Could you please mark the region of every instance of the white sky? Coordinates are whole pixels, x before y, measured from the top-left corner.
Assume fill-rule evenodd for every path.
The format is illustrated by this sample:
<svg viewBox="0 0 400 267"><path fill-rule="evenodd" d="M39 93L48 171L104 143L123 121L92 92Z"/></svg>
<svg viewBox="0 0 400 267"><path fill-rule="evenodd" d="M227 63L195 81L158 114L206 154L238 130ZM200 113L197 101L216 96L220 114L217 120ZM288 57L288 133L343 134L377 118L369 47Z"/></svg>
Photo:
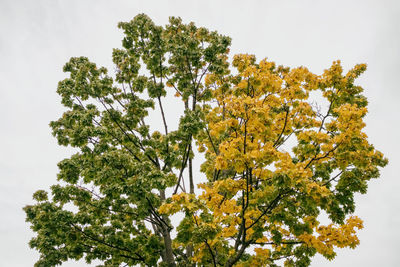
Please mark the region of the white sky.
<svg viewBox="0 0 400 267"><path fill-rule="evenodd" d="M341 1L304 0L260 1L209 0L193 1L139 1L25 0L0 0L0 212L0 266L9 267L32 266L38 257L37 252L30 250L27 244L33 234L26 223L22 207L32 202L31 194L38 189L47 188L56 181L57 162L68 156L71 150L58 146L47 123L58 118L63 110L56 92L57 82L65 77L62 71L63 64L72 56L87 56L97 64L111 67L111 56L112 48L120 47L121 33L116 26L119 21L128 21L139 13L146 12L156 23L164 25L169 16L181 16L185 22L193 21L198 25L214 29L233 38L231 52L236 53L253 53L260 59L266 57L280 64L295 66L303 65L318 74L334 60L341 59L346 70L358 63L368 63L368 70L359 81L364 88L370 103L366 129L370 141L389 158L390 164L382 171L381 179L371 181L367 195L358 196L356 214L364 220L365 228L358 233L362 244L354 250L342 249L334 261L330 262L321 257L315 257L312 266L400 266L400 185L398 177L400 153L399 139L400 121L397 103L400 95L398 87L400 60L400 2L379 0ZM87 266L83 263L70 262L62 266ZM172 111L173 106L167 104L167 111Z"/></svg>

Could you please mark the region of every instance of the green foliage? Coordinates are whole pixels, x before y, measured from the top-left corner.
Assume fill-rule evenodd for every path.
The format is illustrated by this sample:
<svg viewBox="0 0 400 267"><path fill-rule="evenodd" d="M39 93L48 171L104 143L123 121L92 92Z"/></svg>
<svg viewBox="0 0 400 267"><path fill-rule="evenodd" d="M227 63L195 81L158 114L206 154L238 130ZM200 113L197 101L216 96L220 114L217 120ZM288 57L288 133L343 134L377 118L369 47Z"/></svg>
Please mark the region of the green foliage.
<svg viewBox="0 0 400 267"><path fill-rule="evenodd" d="M57 177L60 183L51 187L50 198L47 198L47 192L40 190L33 194L38 203L24 208L32 228L37 234L30 243L31 247L40 251L41 257L35 266L53 266L69 259L85 258L88 263L97 258L104 262L104 266L117 266L124 263L130 266L137 264L153 266L161 259L169 265L174 265L173 253L164 246L171 246L170 234L172 227L168 217L159 214L158 209L165 197L165 188L176 186L178 178L174 170L184 170L187 164L191 141L203 126L197 105L206 95L202 80L207 73L223 73L227 71L226 56L230 42L229 38L191 24L183 24L180 18L172 18L166 27L156 26L149 17L141 13L130 22L118 23L125 35L121 49L114 49L112 57L117 69L113 79L104 67L98 67L85 57L71 58L63 69L69 76L59 83L57 92L61 97L61 102L67 109L61 118L49 124L60 145L76 147L81 151L58 163L60 171ZM182 96L187 107L176 131L151 133L145 119L156 104L162 110L162 99L167 95L166 84ZM187 105L189 96L196 99L191 107Z"/></svg>

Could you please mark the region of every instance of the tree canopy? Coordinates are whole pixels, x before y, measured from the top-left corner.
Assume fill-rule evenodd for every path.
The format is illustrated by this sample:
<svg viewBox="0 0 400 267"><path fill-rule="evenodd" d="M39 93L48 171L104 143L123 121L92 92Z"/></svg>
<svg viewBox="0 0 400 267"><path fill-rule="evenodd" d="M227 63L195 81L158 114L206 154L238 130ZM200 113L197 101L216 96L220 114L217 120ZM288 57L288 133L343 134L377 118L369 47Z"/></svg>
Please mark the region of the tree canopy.
<svg viewBox="0 0 400 267"><path fill-rule="evenodd" d="M86 57L73 57L63 66L68 78L59 82L57 91L66 110L62 117L49 123L59 144L76 148L77 152L59 163L58 183L50 187L50 193L40 189L33 196L37 203L25 206L26 218L36 234L28 244L39 251L40 257L35 266L54 266L70 259L100 260L106 266L280 266L308 266L316 252L332 260L335 255L334 247L356 247L359 243L355 230L363 228L361 219L353 215L355 208L354 193L366 193L368 180L379 177L379 168L387 165L387 159L368 142L363 119L367 113L367 102L362 88L354 82L366 69L366 64L359 64L344 74L340 61L336 61L320 75L314 74L304 67L291 68L278 65L266 59L259 61L253 55L241 54L229 59L230 38L191 23L185 25L180 18L171 17L167 26L157 26L147 15L139 14L132 21L118 23L124 34L122 48L113 50L114 73L89 61ZM183 109L179 119L163 107L167 94L175 94ZM162 131L153 130L148 115L157 110L162 122ZM194 160L201 159L199 152L205 157L200 174L193 171ZM177 129L168 128L168 120L180 120ZM329 218L329 225L321 222L322 214ZM205 182L198 183L201 176L206 177Z"/></svg>

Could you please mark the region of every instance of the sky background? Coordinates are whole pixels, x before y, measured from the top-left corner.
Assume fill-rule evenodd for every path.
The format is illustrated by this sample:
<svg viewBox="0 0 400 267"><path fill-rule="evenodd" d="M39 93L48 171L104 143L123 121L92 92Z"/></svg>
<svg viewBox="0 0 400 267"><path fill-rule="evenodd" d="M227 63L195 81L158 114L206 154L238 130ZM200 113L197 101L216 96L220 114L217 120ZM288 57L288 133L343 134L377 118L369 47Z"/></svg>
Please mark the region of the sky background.
<svg viewBox="0 0 400 267"><path fill-rule="evenodd" d="M180 16L186 22L194 21L198 26L204 26L232 37L231 53L253 53L260 59L267 57L277 63L293 67L302 65L319 74L335 60L340 58L346 71L357 63L368 63L368 69L359 80L370 102L366 131L370 141L389 158L389 164L381 173L381 179L370 181L368 194L356 196L356 214L363 219L365 228L358 233L361 243L355 250L339 249L335 260L331 262L316 255L311 266L400 266L400 182L398 178L400 153L399 137L400 121L398 105L400 97L399 83L400 51L400 1L369 0L351 1L294 0L268 1L220 1L214 0L188 1L147 1L19 0L0 0L0 218L0 267L32 266L39 256L37 252L30 249L27 244L32 235L21 207L33 203L31 195L38 189L46 189L56 182L57 163L71 153L70 149L58 146L48 125L51 120L57 120L64 110L56 91L58 81L66 78L61 68L71 56L87 56L90 60L113 70L111 59L112 48L121 47L122 32L116 28L119 21L128 21L139 13L147 13L157 24L166 25L169 16ZM87 266L82 262L68 262L62 266ZM174 113L173 105L167 105L167 112Z"/></svg>

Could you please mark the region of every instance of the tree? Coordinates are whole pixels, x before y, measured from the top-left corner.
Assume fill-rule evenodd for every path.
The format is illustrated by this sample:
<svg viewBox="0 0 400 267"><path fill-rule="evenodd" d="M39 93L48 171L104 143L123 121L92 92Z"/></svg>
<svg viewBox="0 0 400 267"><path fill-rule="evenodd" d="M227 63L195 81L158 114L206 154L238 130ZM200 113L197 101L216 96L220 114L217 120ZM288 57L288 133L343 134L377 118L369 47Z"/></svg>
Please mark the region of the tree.
<svg viewBox="0 0 400 267"><path fill-rule="evenodd" d="M355 208L354 193L366 193L368 180L379 177L379 168L387 165L387 159L369 143L363 131L367 102L355 80L367 67L363 64L357 65L345 74L338 60L321 75L315 75L303 67L289 69L264 59L258 62L253 55L235 55L231 64L228 60L230 38L172 17L165 27L157 26L142 13L129 22L119 24L125 35L122 49L114 49L112 57L117 69L113 78L104 67L98 67L84 57L72 58L63 68L70 75L58 84L58 92L67 111L50 125L60 145L76 147L78 152L59 163L58 184L52 185L50 198L46 190L38 190L33 196L37 203L24 208L32 229L37 234L28 244L40 252L40 258L35 266L54 266L70 259L100 260L107 266L132 266L137 264L149 266L276 266L283 263L289 266L308 266L312 256L319 253L331 260L335 255L334 247L355 247L359 243L355 230L362 228L362 220L352 215ZM168 110L163 109L166 93L174 93L184 108L177 130L168 129ZM195 194L195 182L200 174L192 172L196 146L206 157L201 169L208 181L197 184L202 192ZM161 132L152 130L145 118L154 109L158 111L163 123ZM322 225L319 218L322 212L327 214L331 224ZM170 218L177 213L181 214L181 220Z"/></svg>

